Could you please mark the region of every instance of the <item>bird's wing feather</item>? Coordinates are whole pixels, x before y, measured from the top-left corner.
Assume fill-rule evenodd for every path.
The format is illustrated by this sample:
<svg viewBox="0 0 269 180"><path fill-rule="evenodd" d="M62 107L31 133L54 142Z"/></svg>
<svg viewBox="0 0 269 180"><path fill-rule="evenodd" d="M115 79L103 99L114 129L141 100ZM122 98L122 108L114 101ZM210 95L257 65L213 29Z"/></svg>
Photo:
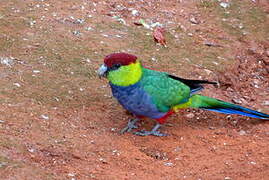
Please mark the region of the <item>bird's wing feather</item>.
<svg viewBox="0 0 269 180"><path fill-rule="evenodd" d="M192 94L199 91L203 89L202 83L203 84L217 84L216 82L212 82L205 80L198 80L186 79L174 76L175 75L167 75L171 78L181 82L185 84L190 87L191 91Z"/></svg>
<svg viewBox="0 0 269 180"><path fill-rule="evenodd" d="M153 101L153 102L161 112L167 112L175 105L187 102L190 96L191 90L190 92L190 87L183 83L182 82L170 77L167 73L160 72L152 70L146 69L144 67L143 71L143 75L141 81L141 85L146 92L152 97Z"/></svg>

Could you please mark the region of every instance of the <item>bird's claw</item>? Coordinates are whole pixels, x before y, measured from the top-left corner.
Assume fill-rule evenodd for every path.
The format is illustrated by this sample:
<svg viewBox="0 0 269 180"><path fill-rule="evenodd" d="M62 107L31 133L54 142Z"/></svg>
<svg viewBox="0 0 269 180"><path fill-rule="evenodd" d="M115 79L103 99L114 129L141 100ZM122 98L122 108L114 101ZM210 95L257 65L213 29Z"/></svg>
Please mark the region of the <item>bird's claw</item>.
<svg viewBox="0 0 269 180"><path fill-rule="evenodd" d="M145 136L152 135L160 137L168 136L168 134L162 133L159 131L158 130L161 126L158 122L153 128L151 131L143 131L145 130L134 132L133 134L141 136ZM136 129L139 127L134 124L140 119L132 119L134 120L129 120L127 126L120 131L121 134L123 134L123 133L132 131L132 129Z"/></svg>
<svg viewBox="0 0 269 180"><path fill-rule="evenodd" d="M140 131L134 132L135 135L144 136L152 135L160 137L168 136L168 134L162 133L159 131L145 131L144 130Z"/></svg>
<svg viewBox="0 0 269 180"><path fill-rule="evenodd" d="M167 136L168 136L168 134L162 133L159 131L158 130L161 126L158 122L152 129L151 131L139 131L134 133L135 135L144 136L152 135L160 137Z"/></svg>
<svg viewBox="0 0 269 180"><path fill-rule="evenodd" d="M134 120L129 120L127 126L120 131L121 135L122 134L126 132L130 132L132 129L136 129L139 127L134 124L139 120L137 119L132 119Z"/></svg>

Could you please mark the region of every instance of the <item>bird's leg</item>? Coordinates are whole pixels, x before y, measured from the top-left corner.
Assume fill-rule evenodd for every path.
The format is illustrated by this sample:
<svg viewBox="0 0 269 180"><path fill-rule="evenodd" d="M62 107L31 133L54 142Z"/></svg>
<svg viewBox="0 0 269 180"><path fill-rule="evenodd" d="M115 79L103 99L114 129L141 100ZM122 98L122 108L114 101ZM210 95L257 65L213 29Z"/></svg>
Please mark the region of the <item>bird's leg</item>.
<svg viewBox="0 0 269 180"><path fill-rule="evenodd" d="M122 134L126 132L129 132L133 129L139 128L135 125L138 120L139 122L139 119L137 118L135 119L130 119L128 122L127 126L120 131L121 135Z"/></svg>
<svg viewBox="0 0 269 180"><path fill-rule="evenodd" d="M152 129L151 131L139 131L134 133L135 135L146 136L150 135L159 136L167 136L167 134L162 133L159 131L158 130L161 126L161 124L157 123Z"/></svg>

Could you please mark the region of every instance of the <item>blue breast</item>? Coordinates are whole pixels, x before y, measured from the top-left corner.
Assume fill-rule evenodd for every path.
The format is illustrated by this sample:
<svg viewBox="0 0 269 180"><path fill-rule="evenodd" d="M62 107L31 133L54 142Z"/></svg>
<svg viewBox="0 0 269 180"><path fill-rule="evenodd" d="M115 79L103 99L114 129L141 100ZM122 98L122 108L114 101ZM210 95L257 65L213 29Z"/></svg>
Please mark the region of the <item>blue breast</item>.
<svg viewBox="0 0 269 180"><path fill-rule="evenodd" d="M112 91L113 96L117 99L122 106L130 112L134 114L134 115L138 115L148 117L153 119L157 119L162 117L167 113L161 112L160 112L154 104L152 99L143 89L140 85L139 81L138 83L126 87L122 86L117 86L110 83L110 84Z"/></svg>

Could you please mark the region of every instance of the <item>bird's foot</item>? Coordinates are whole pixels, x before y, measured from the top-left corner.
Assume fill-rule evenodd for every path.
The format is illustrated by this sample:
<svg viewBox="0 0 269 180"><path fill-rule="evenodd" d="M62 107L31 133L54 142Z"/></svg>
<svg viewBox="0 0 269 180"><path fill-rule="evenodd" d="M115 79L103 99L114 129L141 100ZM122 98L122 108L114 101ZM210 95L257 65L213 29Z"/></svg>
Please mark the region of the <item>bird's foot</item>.
<svg viewBox="0 0 269 180"><path fill-rule="evenodd" d="M136 129L139 128L135 125L136 123L139 119L131 119L130 121L129 119L127 126L120 131L121 135L122 134L126 132L130 132L132 129Z"/></svg>
<svg viewBox="0 0 269 180"><path fill-rule="evenodd" d="M158 130L161 126L159 123L155 125L151 131L147 131L141 130L143 131L138 131L134 133L135 135L144 136L152 135L161 137L166 136L168 136L168 134L162 133L159 131Z"/></svg>
<svg viewBox="0 0 269 180"><path fill-rule="evenodd" d="M161 137L168 136L168 134L162 133L161 132L156 130L157 131L145 131L144 130L140 131L134 132L135 135L144 136L152 135Z"/></svg>

